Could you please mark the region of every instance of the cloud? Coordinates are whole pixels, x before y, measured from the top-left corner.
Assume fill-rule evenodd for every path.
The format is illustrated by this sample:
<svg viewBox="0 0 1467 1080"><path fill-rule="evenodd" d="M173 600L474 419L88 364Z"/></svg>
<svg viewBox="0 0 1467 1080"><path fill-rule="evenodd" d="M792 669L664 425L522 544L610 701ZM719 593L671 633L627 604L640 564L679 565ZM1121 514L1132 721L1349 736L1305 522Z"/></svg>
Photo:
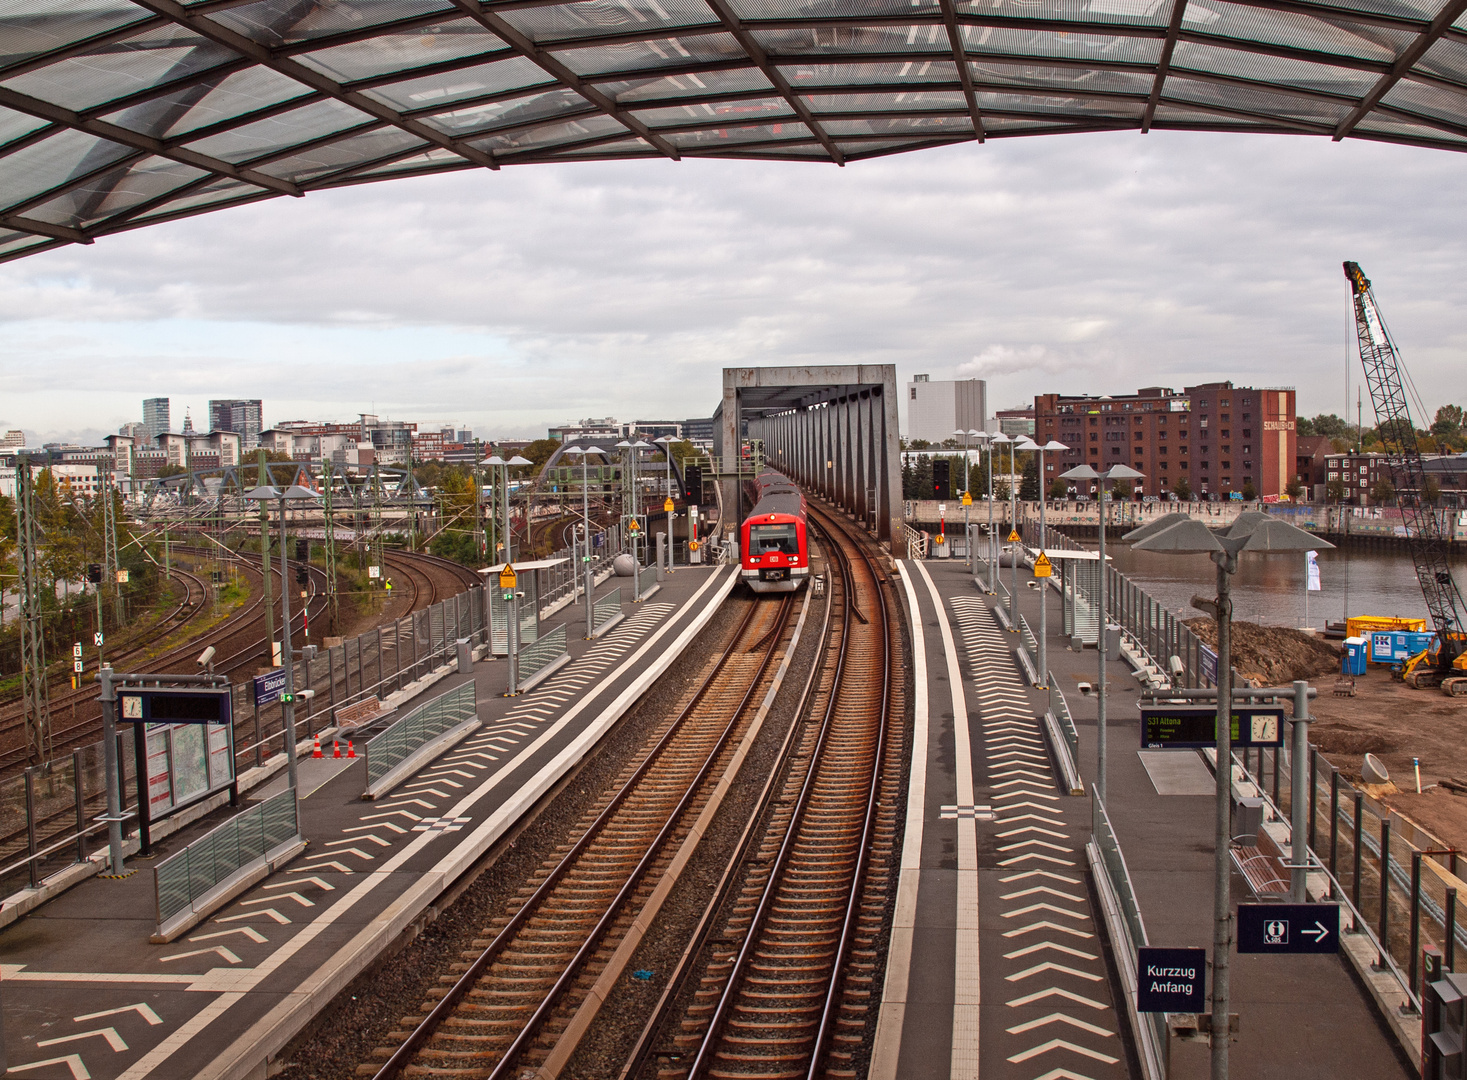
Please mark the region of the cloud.
<svg viewBox="0 0 1467 1080"><path fill-rule="evenodd" d="M994 403L1020 403L1043 391L1111 393L1224 378L1260 385L1296 385L1303 412L1343 410L1347 368L1356 383L1341 259L1364 265L1428 407L1461 397L1467 315L1457 282L1467 273L1467 208L1458 197L1467 164L1458 155L1360 142L1159 132L1000 140L834 167L709 161L580 164L459 173L275 200L154 227L0 266L0 424L46 435L108 429L139 414L141 397L165 393L200 416L210 396L262 396L268 421L303 416L344 418L368 410L426 423L470 424L484 434L529 435L574 416L706 416L716 404L725 364L895 363L900 377L986 377Z"/></svg>

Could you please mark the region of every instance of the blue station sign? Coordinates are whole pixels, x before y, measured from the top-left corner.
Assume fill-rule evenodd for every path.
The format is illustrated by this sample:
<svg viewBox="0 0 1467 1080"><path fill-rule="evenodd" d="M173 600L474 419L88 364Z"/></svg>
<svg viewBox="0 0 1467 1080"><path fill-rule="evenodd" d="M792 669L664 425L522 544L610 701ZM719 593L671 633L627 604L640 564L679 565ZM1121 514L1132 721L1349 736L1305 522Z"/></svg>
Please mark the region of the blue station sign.
<svg viewBox="0 0 1467 1080"><path fill-rule="evenodd" d="M286 668L280 667L254 677L252 681L254 704L258 707L263 707L281 699L284 692L286 677Z"/></svg>

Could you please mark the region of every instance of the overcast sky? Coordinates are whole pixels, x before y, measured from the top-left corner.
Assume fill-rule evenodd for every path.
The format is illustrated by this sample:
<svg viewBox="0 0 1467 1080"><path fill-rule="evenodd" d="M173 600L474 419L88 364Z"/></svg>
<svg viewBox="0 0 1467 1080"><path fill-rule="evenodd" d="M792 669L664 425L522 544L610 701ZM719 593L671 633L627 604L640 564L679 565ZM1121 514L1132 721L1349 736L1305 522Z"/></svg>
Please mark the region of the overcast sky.
<svg viewBox="0 0 1467 1080"><path fill-rule="evenodd" d="M986 377L994 407L1026 404L1039 392L1118 393L1218 379L1299 389L1299 412L1344 411L1346 373L1359 384L1342 259L1362 263L1427 409L1467 399L1467 157L1423 149L1283 136L1197 135L1157 132L1009 139L847 165L697 161L527 166L387 183L270 202L150 228L0 266L0 429L23 428L31 440L93 440L140 416L142 397L170 396L177 429L188 406L202 429L209 397L263 397L266 424L297 418L347 419L364 410L429 425L471 426L480 436L538 436L551 424L586 417L706 417L717 403L723 365L895 362L900 379Z"/></svg>

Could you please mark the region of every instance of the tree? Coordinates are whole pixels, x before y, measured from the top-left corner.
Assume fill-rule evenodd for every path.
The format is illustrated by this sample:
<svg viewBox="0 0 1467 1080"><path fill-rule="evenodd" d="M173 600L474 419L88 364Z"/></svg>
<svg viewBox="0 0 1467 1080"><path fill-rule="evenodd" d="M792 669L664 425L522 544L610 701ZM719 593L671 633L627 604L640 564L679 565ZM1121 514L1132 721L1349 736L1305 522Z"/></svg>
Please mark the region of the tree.
<svg viewBox="0 0 1467 1080"><path fill-rule="evenodd" d="M1245 480L1245 482L1241 491L1243 499L1247 501L1255 501L1258 497L1258 493L1256 487L1251 479Z"/></svg>
<svg viewBox="0 0 1467 1080"><path fill-rule="evenodd" d="M994 500L997 502L1005 502L1009 500L1011 492L1009 484L1007 480L997 480L994 485Z"/></svg>
<svg viewBox="0 0 1467 1080"><path fill-rule="evenodd" d="M517 453L531 462L531 466L519 467L521 476L527 472L531 475L537 475L553 453L563 445L560 440L547 438L535 440Z"/></svg>
<svg viewBox="0 0 1467 1080"><path fill-rule="evenodd" d="M1299 418L1296 423L1299 436L1318 435L1330 437L1346 437L1352 434L1352 424L1337 415L1332 414L1319 414L1310 419Z"/></svg>
<svg viewBox="0 0 1467 1080"><path fill-rule="evenodd" d="M1066 481L1057 477L1051 481L1049 493L1050 499L1055 500L1067 498L1069 489Z"/></svg>
<svg viewBox="0 0 1467 1080"><path fill-rule="evenodd" d="M1455 405L1445 405L1437 409L1431 429L1432 434L1439 437L1454 438L1462 433L1463 421L1463 407Z"/></svg>
<svg viewBox="0 0 1467 1080"><path fill-rule="evenodd" d="M1036 501L1039 497L1039 481L1037 464L1031 455L1030 459L1025 465L1022 470L1019 496L1022 501Z"/></svg>
<svg viewBox="0 0 1467 1080"><path fill-rule="evenodd" d="M1422 500L1426 505L1435 506L1441 498L1441 489L1440 484L1434 476L1429 476L1424 479L1420 494Z"/></svg>
<svg viewBox="0 0 1467 1080"><path fill-rule="evenodd" d="M1117 501L1129 500L1132 495L1132 481L1116 480L1112 485L1110 492L1112 500Z"/></svg>
<svg viewBox="0 0 1467 1080"><path fill-rule="evenodd" d="M1326 482L1326 498L1329 502L1338 504L1344 500L1345 496L1345 485L1343 481L1339 479L1332 479Z"/></svg>
<svg viewBox="0 0 1467 1080"><path fill-rule="evenodd" d="M1302 498L1305 492L1305 488L1302 482L1296 476L1289 481L1286 487L1286 492L1291 500L1298 501Z"/></svg>
<svg viewBox="0 0 1467 1080"><path fill-rule="evenodd" d="M1394 501L1396 493L1393 483L1384 476L1375 481L1369 490L1369 496L1375 503L1388 503Z"/></svg>
<svg viewBox="0 0 1467 1080"><path fill-rule="evenodd" d="M1192 494L1192 490L1189 482L1185 476L1177 478L1179 479L1173 484L1172 491L1180 500L1190 500Z"/></svg>

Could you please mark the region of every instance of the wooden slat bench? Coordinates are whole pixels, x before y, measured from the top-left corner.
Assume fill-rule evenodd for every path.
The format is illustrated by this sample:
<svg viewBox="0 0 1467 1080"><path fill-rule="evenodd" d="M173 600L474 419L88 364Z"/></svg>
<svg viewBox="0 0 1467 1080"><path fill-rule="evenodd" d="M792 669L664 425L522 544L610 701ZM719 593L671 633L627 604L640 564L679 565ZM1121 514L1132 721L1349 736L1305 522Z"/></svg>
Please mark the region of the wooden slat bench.
<svg viewBox="0 0 1467 1080"><path fill-rule="evenodd" d="M1265 829L1259 828L1254 845L1236 844L1231 848L1231 858L1254 897L1260 900L1288 897L1291 887L1291 873L1287 866L1282 850Z"/></svg>
<svg viewBox="0 0 1467 1080"><path fill-rule="evenodd" d="M374 696L351 704L338 707L335 712L335 717L338 727L344 732L351 731L371 723L395 711L395 708L385 707L378 697Z"/></svg>

